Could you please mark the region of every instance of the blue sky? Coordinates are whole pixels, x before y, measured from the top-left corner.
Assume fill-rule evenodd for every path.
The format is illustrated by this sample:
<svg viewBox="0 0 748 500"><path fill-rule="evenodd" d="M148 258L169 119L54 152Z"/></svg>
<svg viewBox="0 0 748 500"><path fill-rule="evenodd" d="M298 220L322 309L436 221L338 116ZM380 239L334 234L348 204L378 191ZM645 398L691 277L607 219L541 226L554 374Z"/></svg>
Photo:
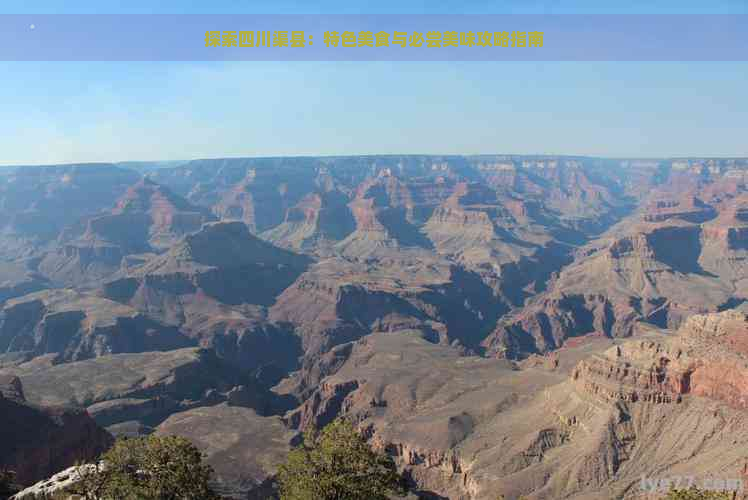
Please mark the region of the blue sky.
<svg viewBox="0 0 748 500"><path fill-rule="evenodd" d="M660 156L683 155L748 156L748 100L743 89L748 79L748 63L463 63L361 62L339 63L300 62L182 63L0 63L0 165L94 161L155 160L266 155L404 153L535 153L616 156ZM102 1L3 0L0 13L424 13L748 13L748 1L676 2L539 2L439 2L377 2L375 8L359 2L274 2L232 1L191 2L130 0L122 6Z"/></svg>

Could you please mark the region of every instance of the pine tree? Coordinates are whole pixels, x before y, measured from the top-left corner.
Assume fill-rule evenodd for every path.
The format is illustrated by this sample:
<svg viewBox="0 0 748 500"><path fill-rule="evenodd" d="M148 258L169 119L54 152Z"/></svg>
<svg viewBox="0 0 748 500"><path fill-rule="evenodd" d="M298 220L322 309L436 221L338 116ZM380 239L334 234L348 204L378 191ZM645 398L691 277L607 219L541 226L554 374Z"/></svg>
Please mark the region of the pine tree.
<svg viewBox="0 0 748 500"><path fill-rule="evenodd" d="M394 463L390 457L374 452L357 432L352 425L344 420L336 420L318 433L313 431L305 433L303 445L291 451L285 464L280 467L278 478L282 500L358 500L364 498L371 500L386 500L394 494L402 493L399 476Z"/></svg>

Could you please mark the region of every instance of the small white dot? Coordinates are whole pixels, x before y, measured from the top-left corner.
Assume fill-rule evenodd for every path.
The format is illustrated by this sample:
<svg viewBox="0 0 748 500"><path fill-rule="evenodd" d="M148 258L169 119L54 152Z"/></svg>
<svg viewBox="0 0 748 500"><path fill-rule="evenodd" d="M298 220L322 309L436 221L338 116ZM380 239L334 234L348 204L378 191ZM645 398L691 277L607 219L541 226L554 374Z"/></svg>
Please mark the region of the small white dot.
<svg viewBox="0 0 748 500"><path fill-rule="evenodd" d="M31 24L30 27L31 30L34 30L35 29L35 25L33 24Z"/></svg>

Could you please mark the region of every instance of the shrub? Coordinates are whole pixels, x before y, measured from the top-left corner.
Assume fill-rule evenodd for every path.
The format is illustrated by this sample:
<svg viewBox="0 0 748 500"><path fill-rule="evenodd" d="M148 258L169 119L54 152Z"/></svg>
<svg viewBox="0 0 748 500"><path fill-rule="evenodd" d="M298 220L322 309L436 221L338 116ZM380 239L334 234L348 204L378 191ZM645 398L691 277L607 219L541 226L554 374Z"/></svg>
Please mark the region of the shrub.
<svg viewBox="0 0 748 500"><path fill-rule="evenodd" d="M117 440L112 448L101 457L104 465L82 474L81 479L71 490L89 500L97 500L105 498L115 498L119 500L209 500L220 498L208 486L212 475L212 468L203 462L203 458L199 450L186 439L175 436L151 436Z"/></svg>
<svg viewBox="0 0 748 500"><path fill-rule="evenodd" d="M280 467L278 478L282 500L358 500L364 498L372 500L383 500L402 492L399 475L391 458L383 454L375 453L355 430L351 424L343 420L337 420L326 427L319 433L312 431L305 434L303 444L290 452L286 463Z"/></svg>
<svg viewBox="0 0 748 500"><path fill-rule="evenodd" d="M732 493L722 492L702 491L695 488L691 488L687 490L671 490L667 495L666 500L729 500L734 497Z"/></svg>

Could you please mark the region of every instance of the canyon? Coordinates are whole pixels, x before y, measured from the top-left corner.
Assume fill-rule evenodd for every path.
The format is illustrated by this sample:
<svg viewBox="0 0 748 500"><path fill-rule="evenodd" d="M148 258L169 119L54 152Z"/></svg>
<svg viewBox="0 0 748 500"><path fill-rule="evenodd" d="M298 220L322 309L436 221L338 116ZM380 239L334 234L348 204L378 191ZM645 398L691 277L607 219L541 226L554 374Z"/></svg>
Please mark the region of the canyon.
<svg viewBox="0 0 748 500"><path fill-rule="evenodd" d="M507 498L554 499L647 498L638 486L642 474L743 477L748 460L748 158L607 159L586 157L489 155L471 156L382 155L378 156L207 159L173 163L65 165L0 169L0 405L11 406L0 428L17 441L0 449L0 466L15 469L26 486L98 454L114 437L155 433L184 435L198 444L215 470L221 493L232 498L265 498L278 466L306 428L323 426L341 416L352 420L373 447L392 456L416 496L460 500ZM13 413L33 415L38 436Z"/></svg>

